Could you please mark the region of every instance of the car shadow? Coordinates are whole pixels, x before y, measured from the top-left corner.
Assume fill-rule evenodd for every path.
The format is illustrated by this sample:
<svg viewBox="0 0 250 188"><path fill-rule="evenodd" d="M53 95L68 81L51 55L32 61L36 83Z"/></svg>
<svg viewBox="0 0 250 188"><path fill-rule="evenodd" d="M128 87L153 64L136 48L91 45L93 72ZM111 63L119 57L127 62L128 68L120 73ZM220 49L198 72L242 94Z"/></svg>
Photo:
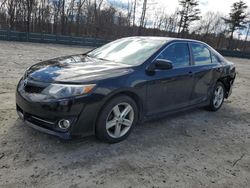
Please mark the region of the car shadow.
<svg viewBox="0 0 250 188"><path fill-rule="evenodd" d="M104 160L109 160L115 157L119 157L134 154L136 155L156 147L162 147L164 143L166 146L171 147L175 146L177 150L183 148L178 146L176 142L187 143L189 142L193 144L193 140L198 140L205 136L209 137L209 133L216 131L218 131L227 125L227 123L222 123L224 118L228 121L234 121L235 113L244 113L232 106L225 104L223 108L217 112L209 112L203 109L196 109L170 115L161 119L142 123L135 127L130 136L122 142L115 144L110 144L104 143L98 140L93 136L67 141L39 132L27 126L18 118L11 127L5 133L2 140L6 140L9 145L15 143L17 152L30 160L31 163L41 159L46 161L50 160L54 161L60 165L61 163L62 168L73 168L80 165L80 166L89 167Z"/></svg>

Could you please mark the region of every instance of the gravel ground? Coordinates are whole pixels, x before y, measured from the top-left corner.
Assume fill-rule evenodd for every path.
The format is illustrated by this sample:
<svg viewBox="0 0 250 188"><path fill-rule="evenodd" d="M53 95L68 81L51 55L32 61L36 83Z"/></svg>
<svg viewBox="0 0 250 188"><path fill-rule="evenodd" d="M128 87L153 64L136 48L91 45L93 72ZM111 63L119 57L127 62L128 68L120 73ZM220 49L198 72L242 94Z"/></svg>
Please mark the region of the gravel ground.
<svg viewBox="0 0 250 188"><path fill-rule="evenodd" d="M7 42L0 41L0 137L0 187L105 187L193 187L213 187L217 188L240 187L250 187L250 100L249 96L250 86L250 60L242 59L228 58L236 63L238 75L234 86L233 93L220 110L214 113L199 109L173 115L157 121L145 123L136 127L128 139L120 143L111 145L100 142L93 137L70 141L62 141L54 137L36 131L26 126L17 117L15 110L15 99L14 94L17 82L27 67L37 62L58 56L82 53L87 49L73 46Z"/></svg>

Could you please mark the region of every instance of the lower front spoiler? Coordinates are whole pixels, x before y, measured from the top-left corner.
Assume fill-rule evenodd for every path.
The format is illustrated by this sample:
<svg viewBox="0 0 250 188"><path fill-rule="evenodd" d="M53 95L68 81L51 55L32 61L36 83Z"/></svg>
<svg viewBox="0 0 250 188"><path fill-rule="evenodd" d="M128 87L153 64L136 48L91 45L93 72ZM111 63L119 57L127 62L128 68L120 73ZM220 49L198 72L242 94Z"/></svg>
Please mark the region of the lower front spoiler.
<svg viewBox="0 0 250 188"><path fill-rule="evenodd" d="M60 138L65 140L69 140L73 138L72 137L69 132L61 133L63 132L58 132L44 128L40 126L30 122L24 119L22 114L18 111L17 110L17 115L18 113L19 117L24 123L25 124L34 129L44 133L59 137Z"/></svg>
<svg viewBox="0 0 250 188"><path fill-rule="evenodd" d="M72 135L71 137L70 133L67 132L63 133L50 130L34 124L26 120L23 121L23 122L30 127L44 133L59 137L60 138L65 140L69 140L72 139Z"/></svg>

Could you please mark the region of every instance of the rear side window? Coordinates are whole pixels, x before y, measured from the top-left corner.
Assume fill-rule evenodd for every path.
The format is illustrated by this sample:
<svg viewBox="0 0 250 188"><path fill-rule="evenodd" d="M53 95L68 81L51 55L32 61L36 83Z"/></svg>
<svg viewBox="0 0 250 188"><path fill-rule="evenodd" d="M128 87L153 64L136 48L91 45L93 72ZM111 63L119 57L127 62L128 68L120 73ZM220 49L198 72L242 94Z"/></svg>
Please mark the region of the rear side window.
<svg viewBox="0 0 250 188"><path fill-rule="evenodd" d="M170 60L172 63L174 68L177 67L184 67L189 66L190 61L190 57L188 45L187 43L175 43L165 49L158 57L160 59Z"/></svg>
<svg viewBox="0 0 250 188"><path fill-rule="evenodd" d="M191 48L193 53L194 61L195 65L202 65L211 64L212 60L211 62L211 57L210 52L208 48L201 44L191 44Z"/></svg>
<svg viewBox="0 0 250 188"><path fill-rule="evenodd" d="M217 63L221 61L219 59L215 54L211 53L212 61L212 63Z"/></svg>

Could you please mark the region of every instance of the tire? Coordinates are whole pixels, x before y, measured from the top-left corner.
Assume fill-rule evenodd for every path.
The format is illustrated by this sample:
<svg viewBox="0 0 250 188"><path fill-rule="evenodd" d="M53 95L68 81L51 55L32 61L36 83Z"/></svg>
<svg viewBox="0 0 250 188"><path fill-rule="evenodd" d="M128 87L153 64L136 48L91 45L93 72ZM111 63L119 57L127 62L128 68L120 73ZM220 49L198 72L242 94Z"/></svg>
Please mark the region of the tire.
<svg viewBox="0 0 250 188"><path fill-rule="evenodd" d="M136 104L135 101L131 98L125 95L120 95L111 100L106 104L105 105L101 111L97 120L96 127L96 134L97 138L105 142L112 143L116 143L121 141L127 138L135 125L137 123L138 117L138 109Z"/></svg>
<svg viewBox="0 0 250 188"><path fill-rule="evenodd" d="M225 93L225 88L223 83L219 82L217 82L214 88L212 96L210 100L209 106L206 108L211 111L216 111L220 109L224 101ZM217 91L220 90L221 92Z"/></svg>

